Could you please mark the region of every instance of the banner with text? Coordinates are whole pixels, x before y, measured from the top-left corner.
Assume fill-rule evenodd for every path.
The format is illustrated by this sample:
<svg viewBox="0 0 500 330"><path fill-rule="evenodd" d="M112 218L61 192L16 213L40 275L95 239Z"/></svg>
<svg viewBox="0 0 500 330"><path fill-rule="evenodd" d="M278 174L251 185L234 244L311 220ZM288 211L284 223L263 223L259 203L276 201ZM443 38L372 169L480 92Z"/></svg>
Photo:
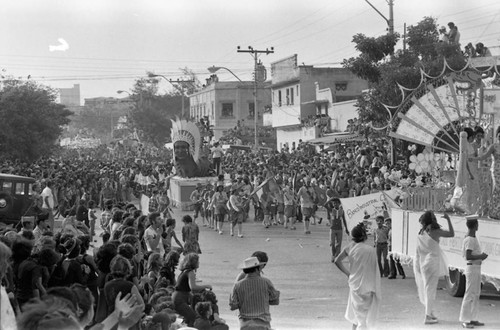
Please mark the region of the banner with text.
<svg viewBox="0 0 500 330"><path fill-rule="evenodd" d="M348 198L341 198L341 203L344 211L347 224L349 231L360 222L364 222L367 228L368 233L371 233L376 227L375 218L380 215L386 217L388 216L384 193L380 192L361 196Z"/></svg>

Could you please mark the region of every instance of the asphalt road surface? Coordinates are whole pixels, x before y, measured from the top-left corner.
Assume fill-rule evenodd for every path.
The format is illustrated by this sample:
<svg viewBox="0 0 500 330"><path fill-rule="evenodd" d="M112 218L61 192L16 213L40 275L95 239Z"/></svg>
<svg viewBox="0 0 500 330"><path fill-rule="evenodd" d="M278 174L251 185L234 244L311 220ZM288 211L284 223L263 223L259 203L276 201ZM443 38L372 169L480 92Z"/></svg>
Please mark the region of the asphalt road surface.
<svg viewBox="0 0 500 330"><path fill-rule="evenodd" d="M231 311L228 302L233 283L239 271L236 266L255 251L260 250L265 251L269 257L269 264L265 267L263 276L269 278L281 293L280 306L271 306L272 327L276 330L299 329L351 329L351 325L344 317L348 294L347 278L331 261L329 242L329 232L324 220L322 225L311 226L311 235L304 235L300 222L295 231L285 229L281 226L273 226L267 229L260 224L252 221L243 224L244 238L230 237L228 222L224 226L224 234L220 235L207 227L200 226L200 244L202 252L197 278L202 284L211 284L217 297L221 316L227 323L231 329L239 329L238 311ZM399 276L395 279L382 278L382 301L377 329L463 329L458 321L461 299L450 296L445 289L445 282L441 280L437 293L436 314L439 319L439 324L424 325L424 307L419 303L412 267L405 264L406 280ZM494 289L490 289L480 299L480 320L486 324L482 329L500 329L500 295ZM173 210L177 221L176 231L180 239L181 219L183 215L192 213ZM348 237L344 234L343 247L348 241ZM201 225L200 217L196 222ZM369 237L369 243L374 238Z"/></svg>

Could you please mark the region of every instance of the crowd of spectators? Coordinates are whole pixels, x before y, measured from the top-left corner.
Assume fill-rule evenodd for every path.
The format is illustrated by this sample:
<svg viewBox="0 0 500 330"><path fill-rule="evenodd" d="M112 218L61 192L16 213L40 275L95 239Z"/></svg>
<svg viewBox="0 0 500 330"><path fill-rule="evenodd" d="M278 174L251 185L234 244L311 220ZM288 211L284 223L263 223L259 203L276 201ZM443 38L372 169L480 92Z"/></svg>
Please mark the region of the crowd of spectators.
<svg viewBox="0 0 500 330"><path fill-rule="evenodd" d="M164 194L173 169L170 160L158 161L159 152L147 152L148 148L137 149L137 153L121 152L126 148L116 147L113 156L109 147L80 150L68 150L61 154L31 163L5 161L0 166L1 172L34 177L42 190L50 182L58 212L54 215L63 219L61 229L47 227L47 215L41 211L34 224L23 220L20 230L8 227L2 229L0 251L4 287L10 299L12 321L24 329L42 329L65 328L72 329L112 327L119 324L121 328L146 329L170 329L177 316L181 315L187 325L194 325L199 317L213 326L227 327L218 315L214 297L207 297L205 303L198 306L185 301L180 293L190 281L189 271L197 268L196 255L202 251L197 242L199 230L189 215L183 218L182 243L175 236L175 221L167 211L169 201ZM390 188L394 183L384 174L392 170L401 170L408 175L403 165L391 165L388 139L383 138L360 142L347 142L329 150L318 152L306 143L301 143L293 150L251 152L234 150L223 155L221 184L243 182L250 187L246 192L250 192L272 172L279 185L291 182L296 190L306 181L328 191L330 196L347 197L356 196ZM152 198L148 212L141 212L133 203L142 191ZM254 205L256 220L261 220L261 215L270 215L257 198ZM179 280L175 273L179 263L184 287L176 288ZM202 292L212 288L192 285L189 290ZM104 231L101 239L95 233L97 224ZM275 210L271 220L276 224L281 222ZM97 208L101 209L101 217L96 219L94 213ZM102 240L103 244L96 249L93 243ZM198 297L196 302L203 303L204 298ZM316 201L317 207L328 206Z"/></svg>

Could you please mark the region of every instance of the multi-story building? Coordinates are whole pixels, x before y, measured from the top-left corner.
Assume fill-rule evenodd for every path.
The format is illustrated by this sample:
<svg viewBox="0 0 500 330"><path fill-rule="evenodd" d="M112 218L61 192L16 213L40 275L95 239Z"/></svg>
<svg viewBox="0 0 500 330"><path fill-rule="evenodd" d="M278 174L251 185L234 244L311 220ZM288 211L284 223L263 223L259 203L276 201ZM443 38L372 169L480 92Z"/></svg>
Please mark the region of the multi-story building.
<svg viewBox="0 0 500 330"><path fill-rule="evenodd" d="M78 84L74 84L72 88L60 88L58 89L59 93L60 104L62 104L68 106L79 106L81 105L80 100L80 85Z"/></svg>
<svg viewBox="0 0 500 330"><path fill-rule="evenodd" d="M272 99L272 125L276 130L278 151L285 147L294 148L299 142L315 139L326 133L345 130L345 127L340 127L338 119L333 110L333 103L356 99L362 91L368 88L368 83L351 73L348 69L340 68L316 68L310 65L297 65L297 54L294 55L271 64L272 83L271 87ZM351 118L358 117L354 111ZM342 122L348 120L343 118Z"/></svg>
<svg viewBox="0 0 500 330"><path fill-rule="evenodd" d="M255 124L254 119L254 109L257 108L258 113L257 126L261 128L264 109L269 107L271 103L270 83L265 82L258 85L257 94L257 105L255 108L254 99L254 81L219 81L216 75L212 75L202 90L189 95L190 113L190 117L197 121L203 118L207 118L213 127L214 138L218 140L229 130L235 128L238 124L253 129Z"/></svg>

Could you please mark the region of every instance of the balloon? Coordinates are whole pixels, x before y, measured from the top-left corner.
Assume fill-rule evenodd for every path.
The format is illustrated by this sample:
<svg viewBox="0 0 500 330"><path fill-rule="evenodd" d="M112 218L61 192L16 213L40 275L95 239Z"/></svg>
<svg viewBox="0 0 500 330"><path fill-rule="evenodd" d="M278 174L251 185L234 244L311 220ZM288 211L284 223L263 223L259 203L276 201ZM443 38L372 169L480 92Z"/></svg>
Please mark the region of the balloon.
<svg viewBox="0 0 500 330"><path fill-rule="evenodd" d="M434 159L435 161L439 161L441 159L441 155L437 153L434 154Z"/></svg>
<svg viewBox="0 0 500 330"><path fill-rule="evenodd" d="M426 161L424 161L419 164L422 168L423 169L427 169L429 167L429 163Z"/></svg>
<svg viewBox="0 0 500 330"><path fill-rule="evenodd" d="M432 159L433 159L433 154L431 153L426 153L425 155L425 159L428 161Z"/></svg>
<svg viewBox="0 0 500 330"><path fill-rule="evenodd" d="M421 153L417 155L417 158L419 162L423 161L425 158L424 154Z"/></svg>
<svg viewBox="0 0 500 330"><path fill-rule="evenodd" d="M415 169L415 170L418 174L422 173L422 167L419 165L417 165Z"/></svg>
<svg viewBox="0 0 500 330"><path fill-rule="evenodd" d="M416 166L417 166L415 162L414 164L413 162L409 164L409 169L411 170L415 170Z"/></svg>
<svg viewBox="0 0 500 330"><path fill-rule="evenodd" d="M411 155L410 157L410 161L414 163L417 161L417 157L415 155Z"/></svg>

